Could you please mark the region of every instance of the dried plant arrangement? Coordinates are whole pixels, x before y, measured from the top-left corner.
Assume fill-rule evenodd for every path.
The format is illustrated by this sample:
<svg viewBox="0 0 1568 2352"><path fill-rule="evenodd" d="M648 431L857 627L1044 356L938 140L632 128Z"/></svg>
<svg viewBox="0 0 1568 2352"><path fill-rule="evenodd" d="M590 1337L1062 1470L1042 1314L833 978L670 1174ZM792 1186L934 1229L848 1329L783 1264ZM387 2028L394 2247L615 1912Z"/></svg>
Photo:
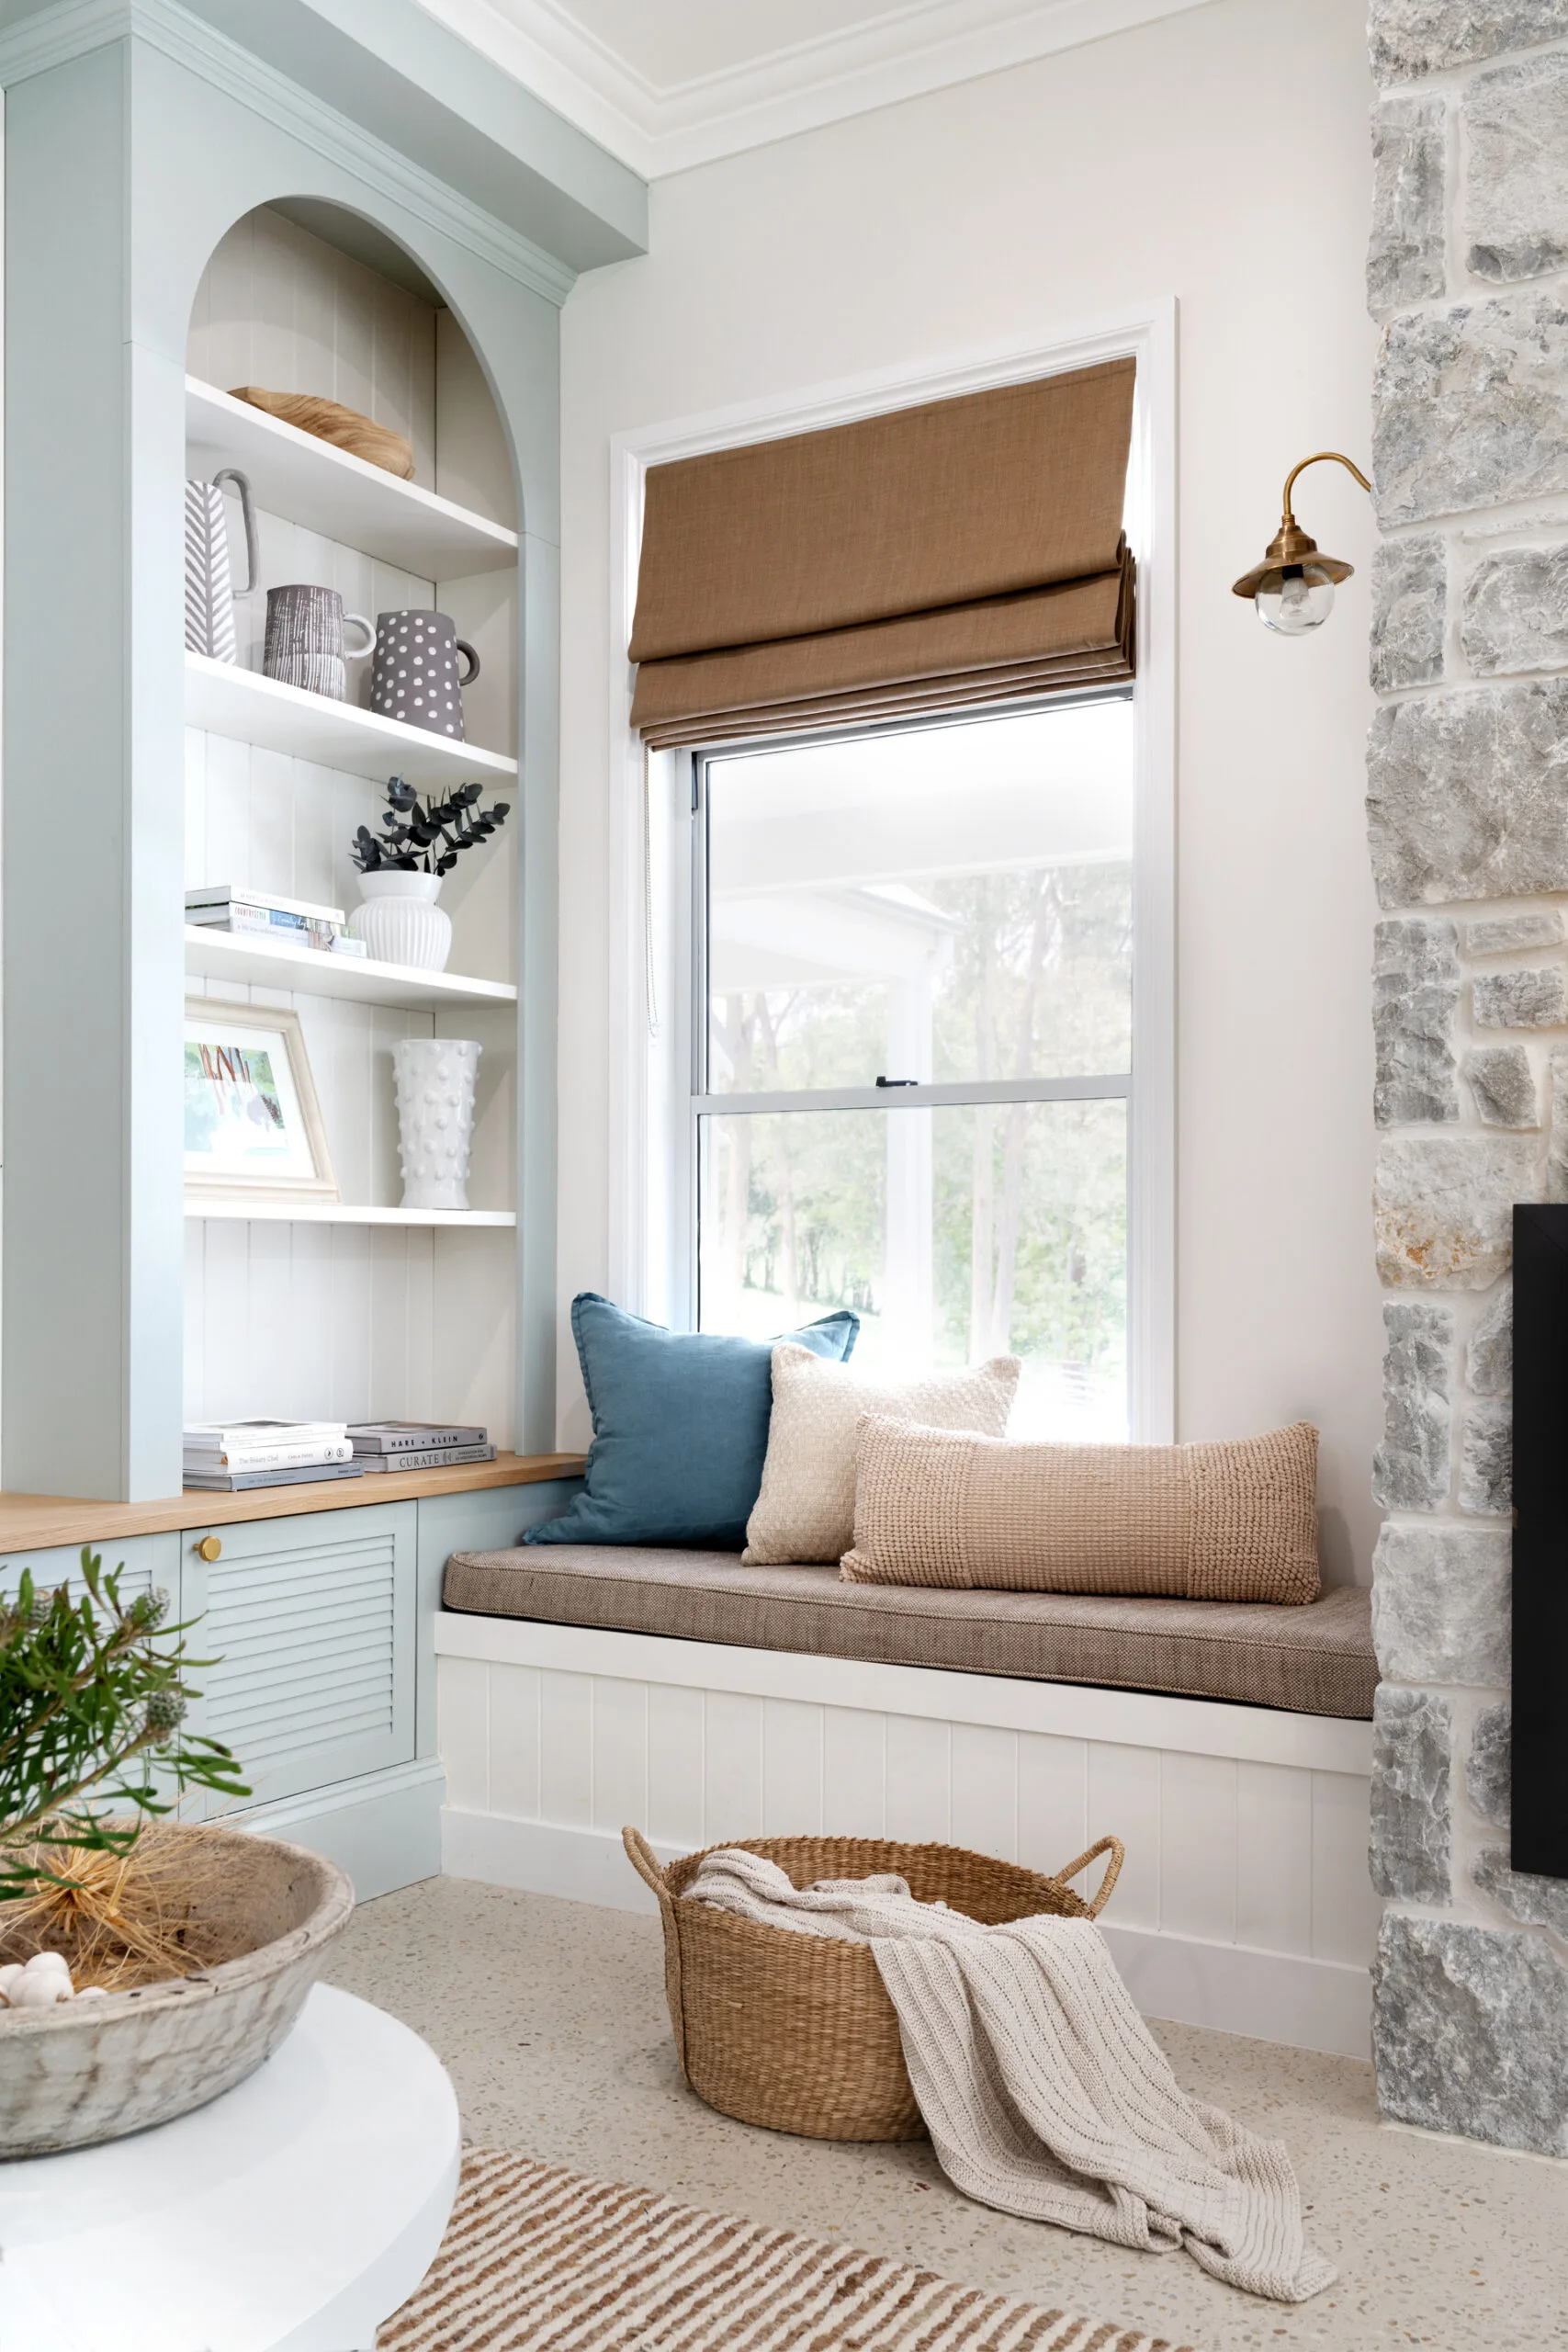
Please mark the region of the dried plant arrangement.
<svg viewBox="0 0 1568 2352"><path fill-rule="evenodd" d="M10 1966L47 1949L83 1962L82 1983L122 1984L147 1967L155 1974L177 1973L203 1960L162 1922L170 1915L176 1845L154 1835L158 1817L172 1814L185 1790L197 1786L227 1798L249 1794L231 1752L219 1741L180 1730L193 1691L183 1680L188 1666L184 1624L167 1625L168 1596L158 1591L122 1600L119 1577L84 1548L79 1588L40 1589L25 1570L13 1598L0 1600L0 1958Z"/></svg>
<svg viewBox="0 0 1568 2352"><path fill-rule="evenodd" d="M352 861L361 873L405 872L444 876L455 866L460 853L480 845L499 830L510 811L510 804L496 802L489 811L479 808L483 786L477 782L457 786L444 801L429 797L422 804L417 791L398 775L388 780L380 835L360 825L351 846Z"/></svg>

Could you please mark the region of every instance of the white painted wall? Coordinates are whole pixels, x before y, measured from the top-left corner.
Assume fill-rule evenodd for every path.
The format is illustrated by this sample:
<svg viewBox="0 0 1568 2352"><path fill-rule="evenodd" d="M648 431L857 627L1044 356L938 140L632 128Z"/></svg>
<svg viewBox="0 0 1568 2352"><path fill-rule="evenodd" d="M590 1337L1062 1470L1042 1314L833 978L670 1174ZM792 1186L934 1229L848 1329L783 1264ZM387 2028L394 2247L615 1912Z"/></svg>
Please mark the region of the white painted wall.
<svg viewBox="0 0 1568 2352"><path fill-rule="evenodd" d="M1180 302L1179 1434L1201 1440L1306 1416L1324 1430L1325 1555L1332 1577L1366 1578L1375 1521L1367 1483L1377 1428L1381 1329L1368 1241L1371 1149L1367 927L1373 910L1361 815L1370 505L1339 469L1320 469L1301 489L1305 526L1359 567L1327 629L1305 643L1270 639L1227 589L1274 530L1282 475L1300 456L1330 446L1366 459L1371 340L1361 288L1370 184L1362 0L1213 0L1215 5L669 178L654 187L650 254L581 280L563 318L562 1299L607 1281L607 445L610 435L896 364L931 364L1002 337L1038 334L1160 294ZM562 1313L563 1442L581 1442L588 1428Z"/></svg>

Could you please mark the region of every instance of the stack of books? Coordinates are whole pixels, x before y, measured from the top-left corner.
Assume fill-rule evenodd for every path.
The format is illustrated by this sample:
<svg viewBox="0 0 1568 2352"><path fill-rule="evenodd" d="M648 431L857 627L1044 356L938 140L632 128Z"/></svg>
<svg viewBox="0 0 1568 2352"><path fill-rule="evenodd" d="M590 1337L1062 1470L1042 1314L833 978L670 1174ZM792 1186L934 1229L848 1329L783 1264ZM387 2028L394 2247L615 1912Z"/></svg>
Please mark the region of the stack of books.
<svg viewBox="0 0 1568 2352"><path fill-rule="evenodd" d="M483 1426L393 1421L350 1425L348 1430L355 1459L365 1471L372 1473L432 1469L495 1459L497 1448L489 1442Z"/></svg>
<svg viewBox="0 0 1568 2352"><path fill-rule="evenodd" d="M265 937L322 951L362 956L367 953L364 943L346 934L343 910L292 899L278 894L231 885L207 885L186 892L186 921L189 923L249 937Z"/></svg>
<svg viewBox="0 0 1568 2352"><path fill-rule="evenodd" d="M345 1423L334 1421L296 1421L259 1419L234 1422L187 1425L184 1431L184 1482L186 1488L234 1493L258 1487L359 1476L364 1474Z"/></svg>

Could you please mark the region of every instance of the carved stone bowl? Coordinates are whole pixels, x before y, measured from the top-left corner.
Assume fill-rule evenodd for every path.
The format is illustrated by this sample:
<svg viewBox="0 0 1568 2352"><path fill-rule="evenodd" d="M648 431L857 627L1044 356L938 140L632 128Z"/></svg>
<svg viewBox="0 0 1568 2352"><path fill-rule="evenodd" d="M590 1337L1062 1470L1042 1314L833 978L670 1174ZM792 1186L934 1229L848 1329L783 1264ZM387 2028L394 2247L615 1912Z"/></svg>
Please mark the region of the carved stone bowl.
<svg viewBox="0 0 1568 2352"><path fill-rule="evenodd" d="M355 1907L351 1882L333 1862L291 1844L236 1831L223 1837L223 1868L211 1870L212 1830L182 1832L169 1826L158 1833L203 1838L205 1866L190 1914L207 1930L206 1945L232 1954L188 1976L48 2008L0 2013L0 2159L31 2157L111 2140L170 2120L217 2097L253 2072L288 2035L334 1939Z"/></svg>

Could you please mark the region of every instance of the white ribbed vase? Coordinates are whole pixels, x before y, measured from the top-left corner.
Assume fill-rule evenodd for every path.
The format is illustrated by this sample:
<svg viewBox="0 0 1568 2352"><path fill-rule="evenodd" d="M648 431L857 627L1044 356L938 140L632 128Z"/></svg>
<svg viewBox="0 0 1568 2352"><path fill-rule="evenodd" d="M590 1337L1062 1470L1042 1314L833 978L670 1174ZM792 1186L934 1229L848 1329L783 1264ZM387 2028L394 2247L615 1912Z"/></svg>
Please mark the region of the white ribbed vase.
<svg viewBox="0 0 1568 2352"><path fill-rule="evenodd" d="M359 880L363 903L350 913L347 928L354 936L364 940L371 958L402 966L444 970L451 949L452 927L449 916L435 903L442 877L432 875L390 871L361 875Z"/></svg>
<svg viewBox="0 0 1568 2352"><path fill-rule="evenodd" d="M393 1046L405 1208L466 1210L468 1206L467 1185L473 1123L477 1066L481 1048L478 1041L438 1038L404 1038Z"/></svg>

